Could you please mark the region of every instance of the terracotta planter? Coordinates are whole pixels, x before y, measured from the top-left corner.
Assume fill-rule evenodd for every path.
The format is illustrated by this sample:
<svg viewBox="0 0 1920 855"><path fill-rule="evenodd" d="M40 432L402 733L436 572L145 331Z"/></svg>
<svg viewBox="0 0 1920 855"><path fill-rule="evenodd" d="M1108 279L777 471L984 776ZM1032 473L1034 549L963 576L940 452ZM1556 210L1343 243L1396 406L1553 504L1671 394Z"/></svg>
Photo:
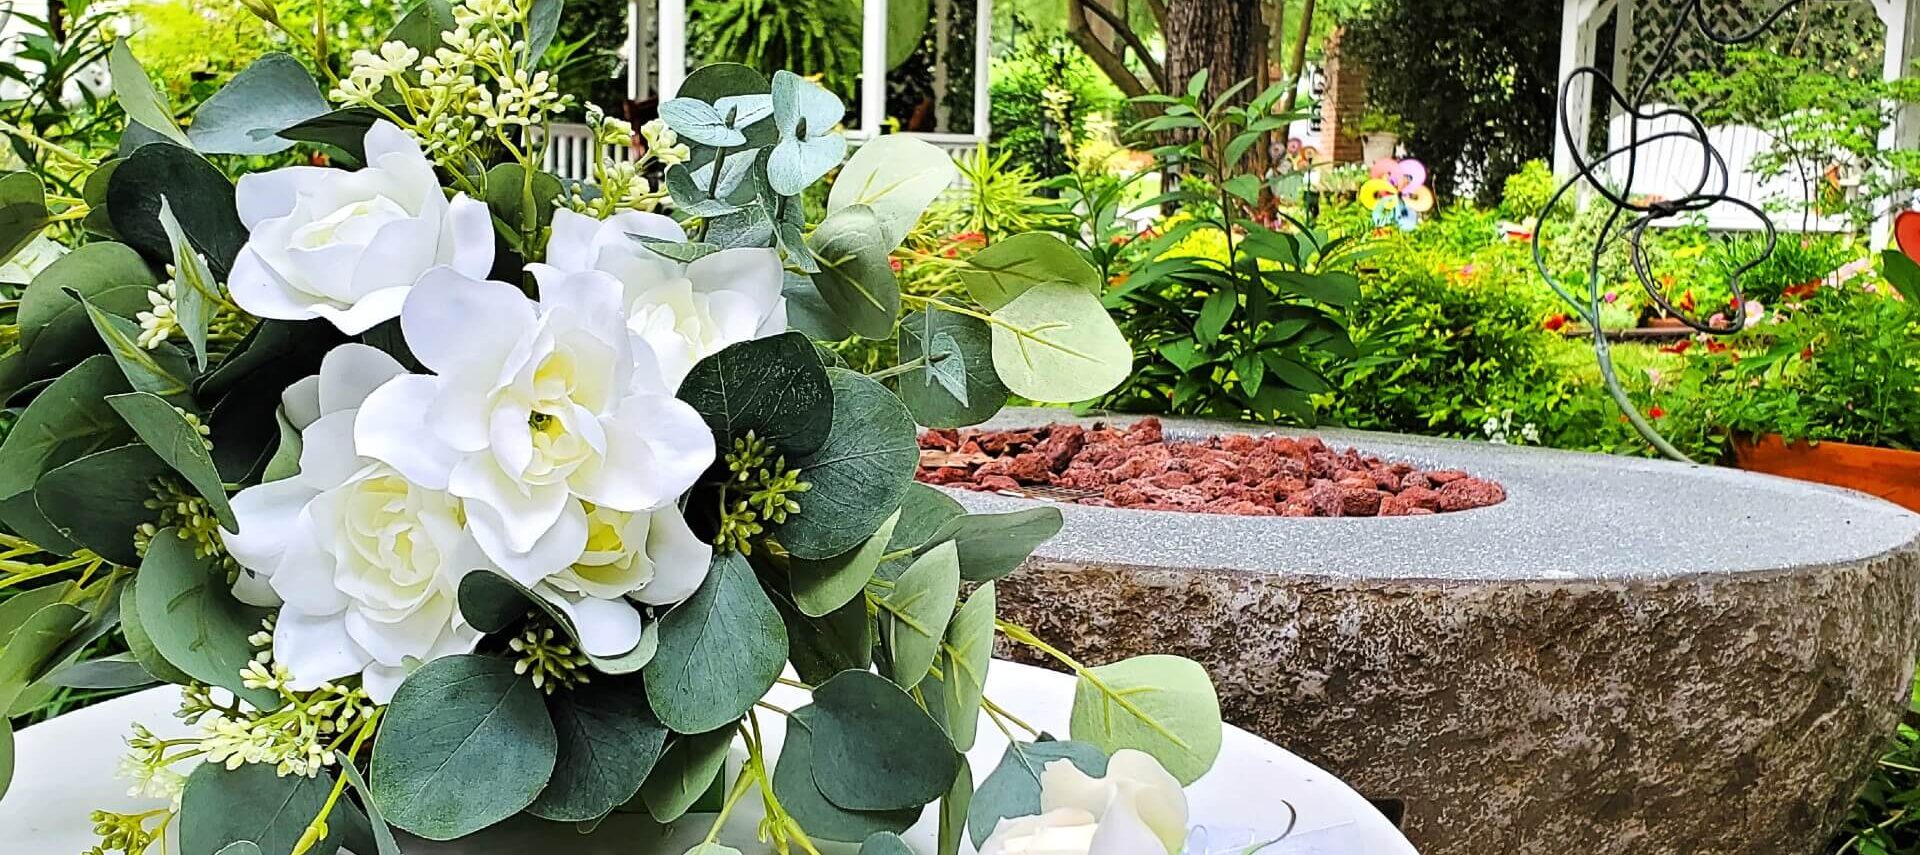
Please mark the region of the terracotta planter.
<svg viewBox="0 0 1920 855"><path fill-rule="evenodd" d="M1787 444L1778 434L1763 437L1735 439L1734 447L1738 465L1741 469L1848 488L1871 494L1913 510L1920 511L1920 452L1832 442Z"/></svg>

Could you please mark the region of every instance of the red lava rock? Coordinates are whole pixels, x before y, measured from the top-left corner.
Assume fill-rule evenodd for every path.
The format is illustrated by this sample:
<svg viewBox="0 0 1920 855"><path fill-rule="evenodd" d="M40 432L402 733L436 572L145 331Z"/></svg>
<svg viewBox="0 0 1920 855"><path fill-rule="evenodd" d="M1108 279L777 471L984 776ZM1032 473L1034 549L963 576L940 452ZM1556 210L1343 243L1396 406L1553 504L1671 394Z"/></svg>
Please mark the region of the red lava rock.
<svg viewBox="0 0 1920 855"><path fill-rule="evenodd" d="M1149 417L1126 427L1061 425L1012 431L929 430L922 435L921 446L927 452L918 478L924 482L987 491L1043 487L1087 492L1075 502L1088 505L1255 516L1412 516L1482 507L1504 501L1505 491L1498 484L1455 470L1424 472L1404 463L1389 463L1351 449L1334 451L1317 438L1233 434L1200 441L1166 442L1160 421Z"/></svg>

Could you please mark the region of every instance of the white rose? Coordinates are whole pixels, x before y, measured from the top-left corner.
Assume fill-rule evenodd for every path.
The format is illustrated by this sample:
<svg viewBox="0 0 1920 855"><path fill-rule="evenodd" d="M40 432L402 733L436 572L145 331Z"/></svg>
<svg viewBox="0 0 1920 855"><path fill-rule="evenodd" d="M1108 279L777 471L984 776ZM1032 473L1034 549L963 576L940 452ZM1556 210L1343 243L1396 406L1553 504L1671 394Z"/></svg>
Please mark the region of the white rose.
<svg viewBox="0 0 1920 855"><path fill-rule="evenodd" d="M354 425L361 404L374 389L405 372L397 362L374 348L347 343L326 354L319 374L292 385L283 395L284 412L303 437L298 475L242 490L231 502L241 531L221 533L230 554L245 568L234 590L239 599L258 605L280 605L272 645L275 660L289 668L294 690L315 689L321 682L359 674L371 698L383 704L411 670L432 659L473 651L481 634L466 624L457 611L457 582L467 571L486 566L484 555L463 528L458 501L453 496L409 482L392 467L358 456L353 443Z"/></svg>
<svg viewBox="0 0 1920 855"><path fill-rule="evenodd" d="M618 284L605 275L569 277L564 287L543 287L537 304L506 283L472 279L446 267L424 275L408 296L401 317L402 333L413 354L436 375L403 375L377 390L366 402L354 437L360 452L391 465L413 482L462 497L469 526L486 555L507 575L529 588L576 563L588 545L588 516L583 503L623 512L651 511L677 500L715 460L714 439L699 414L663 387L650 350L625 331Z"/></svg>
<svg viewBox="0 0 1920 855"><path fill-rule="evenodd" d="M656 607L677 604L692 595L704 581L713 553L711 546L695 537L677 506L671 503L657 510L635 513L594 506L587 508L588 535L585 550L571 565L546 579L535 592L567 613L579 632L583 649L598 655L618 655L634 648L643 626L638 611L620 601L625 598Z"/></svg>
<svg viewBox="0 0 1920 855"><path fill-rule="evenodd" d="M769 248L740 248L721 250L684 265L654 253L632 234L683 243L687 238L681 226L663 215L627 211L603 221L562 209L555 212L545 264L528 265L544 291L589 274L604 274L619 282L629 330L646 341L658 357L662 374L669 389L676 389L696 362L732 344L785 332L787 326L786 304L782 292L783 273L777 252Z"/></svg>
<svg viewBox="0 0 1920 855"><path fill-rule="evenodd" d="M1187 834L1188 806L1181 785L1149 754L1125 748L1112 755L1105 778L1091 778L1065 759L1047 763L1041 775L1041 815L1002 819L980 849L980 855L1143 855L1178 852Z"/></svg>
<svg viewBox="0 0 1920 855"><path fill-rule="evenodd" d="M236 258L228 282L237 306L259 317L294 320L324 317L346 334L357 334L397 315L409 289L426 270L444 264L472 276L485 276L494 261L494 239L490 216L485 204L458 193L448 200L431 166L414 140L390 122L379 121L368 130L365 140L367 166L354 172L301 165L242 176L236 188L238 214L250 237Z"/></svg>

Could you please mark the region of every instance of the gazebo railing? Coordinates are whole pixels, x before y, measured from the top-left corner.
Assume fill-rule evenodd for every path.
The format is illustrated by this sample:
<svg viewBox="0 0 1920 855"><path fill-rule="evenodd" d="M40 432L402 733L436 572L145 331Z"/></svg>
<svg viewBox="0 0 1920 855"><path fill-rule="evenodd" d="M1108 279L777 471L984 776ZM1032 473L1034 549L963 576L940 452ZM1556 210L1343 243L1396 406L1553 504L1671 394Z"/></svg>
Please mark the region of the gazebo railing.
<svg viewBox="0 0 1920 855"><path fill-rule="evenodd" d="M590 182L595 159L595 141L585 124L555 123L548 126L548 132L551 136L542 159L542 169L564 179ZM917 133L912 135L932 144L957 158L969 156L980 143L979 137L967 134L947 134ZM604 151L615 160L625 161L634 158L631 147L609 144ZM858 132L850 132L848 136L850 144L857 146L868 137ZM956 178L957 184L965 180Z"/></svg>

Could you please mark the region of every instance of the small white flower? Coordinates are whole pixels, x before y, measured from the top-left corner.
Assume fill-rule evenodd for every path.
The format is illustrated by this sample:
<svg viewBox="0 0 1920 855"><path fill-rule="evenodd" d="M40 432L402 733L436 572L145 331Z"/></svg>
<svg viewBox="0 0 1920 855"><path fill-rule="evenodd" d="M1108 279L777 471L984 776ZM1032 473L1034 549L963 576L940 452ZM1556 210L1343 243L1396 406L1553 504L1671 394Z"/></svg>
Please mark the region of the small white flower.
<svg viewBox="0 0 1920 855"><path fill-rule="evenodd" d="M650 251L634 234L678 243L687 240L684 230L667 216L629 211L601 221L567 210L556 210L545 264L528 265L543 290L574 287L598 277L609 277L618 283L629 330L650 346L659 359L661 373L669 389L676 389L695 363L729 345L784 332L787 326L786 302L782 294L782 268L775 249L741 248L718 251L685 265Z"/></svg>
<svg viewBox="0 0 1920 855"><path fill-rule="evenodd" d="M494 236L487 206L460 193L448 199L419 145L397 126L380 120L366 134L367 167L353 172L300 165L243 176L236 185L238 213L251 235L234 263L229 283L234 302L259 317L294 320L324 317L347 334L357 334L397 315L410 287L427 270L444 264L470 276L484 276L493 264Z"/></svg>
<svg viewBox="0 0 1920 855"><path fill-rule="evenodd" d="M625 330L618 283L605 274L542 284L537 304L506 283L476 280L443 267L422 278L408 298L400 320L411 352L437 374L394 378L366 400L354 436L360 452L391 466L415 485L448 491L462 500L467 526L492 564L530 589L576 564L589 546L588 505L631 514L667 507L681 496L716 458L712 435L696 410L673 397L660 378L651 350ZM597 655L623 654L639 639L636 619L620 647L581 628L587 652Z"/></svg>
<svg viewBox="0 0 1920 855"><path fill-rule="evenodd" d="M669 166L687 161L690 156L689 146L679 143L677 135L662 119L657 118L644 123L640 131L648 153L664 166Z"/></svg>
<svg viewBox="0 0 1920 855"><path fill-rule="evenodd" d="M411 670L432 659L473 651L481 633L467 625L456 609L458 580L468 571L487 566L476 542L464 529L460 503L448 493L411 482L390 466L362 457L354 447L354 424L369 393L405 373L391 357L364 345L346 344L327 354L319 375L293 384L282 397L285 414L301 432L303 444L298 475L243 490L231 502L241 530L220 533L230 553L244 569L235 585L235 595L250 604L281 607L273 629L272 668L254 667L248 677L261 685L309 692L332 680L359 674L370 697L383 704Z"/></svg>
<svg viewBox="0 0 1920 855"><path fill-rule="evenodd" d="M150 304L150 310L138 312L136 316L141 331L137 339L139 346L149 350L156 349L171 337L179 328L176 310L176 285L173 280L161 282L146 294Z"/></svg>
<svg viewBox="0 0 1920 855"><path fill-rule="evenodd" d="M1185 794L1178 782L1150 755L1124 748L1111 757L1105 778L1089 777L1067 760L1049 761L1041 774L1041 815L1002 819L980 849L978 855L1161 855L1179 851L1187 834L1188 808Z"/></svg>

